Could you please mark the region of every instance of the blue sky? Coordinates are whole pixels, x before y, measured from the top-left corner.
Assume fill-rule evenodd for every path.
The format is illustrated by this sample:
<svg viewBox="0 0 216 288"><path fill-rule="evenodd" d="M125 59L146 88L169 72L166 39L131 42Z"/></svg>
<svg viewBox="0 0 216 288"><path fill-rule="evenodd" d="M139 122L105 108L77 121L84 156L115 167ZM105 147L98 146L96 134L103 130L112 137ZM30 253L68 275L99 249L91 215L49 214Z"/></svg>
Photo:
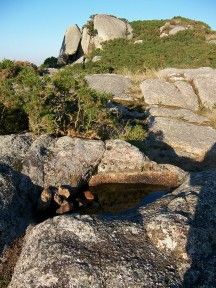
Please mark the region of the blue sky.
<svg viewBox="0 0 216 288"><path fill-rule="evenodd" d="M75 23L81 26L86 22L90 15L100 13L112 14L129 20L148 19L167 19L176 16L182 16L203 21L209 24L212 28L216 30L216 0L121 0L34 0L0 0L0 59L5 58L23 60L28 60L38 64L42 63L44 59L50 56L57 56L60 48L64 32L68 26Z"/></svg>

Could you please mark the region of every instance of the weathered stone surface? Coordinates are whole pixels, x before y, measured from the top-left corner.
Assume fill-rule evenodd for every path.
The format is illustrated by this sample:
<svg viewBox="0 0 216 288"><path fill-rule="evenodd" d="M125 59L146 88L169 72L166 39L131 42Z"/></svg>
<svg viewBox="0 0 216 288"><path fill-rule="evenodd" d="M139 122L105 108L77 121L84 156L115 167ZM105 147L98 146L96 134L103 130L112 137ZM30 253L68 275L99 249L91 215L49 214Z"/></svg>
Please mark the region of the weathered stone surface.
<svg viewBox="0 0 216 288"><path fill-rule="evenodd" d="M131 171L141 171L146 161L149 162L148 158L142 153L139 150L139 149L124 141L120 140L109 140L107 141L106 142L106 149L104 154L98 167L98 173L114 172Z"/></svg>
<svg viewBox="0 0 216 288"><path fill-rule="evenodd" d="M169 31L169 35L174 35L179 32L182 31L184 31L188 29L187 27L179 25L176 26Z"/></svg>
<svg viewBox="0 0 216 288"><path fill-rule="evenodd" d="M181 69L169 68L159 71L159 76L172 81L180 90L182 94L189 95L187 99L191 102L195 100L194 92L192 90L192 85L196 92L200 100L202 105L208 108L213 108L216 102L215 94L216 92L216 70L209 67L202 67L197 69ZM181 80L188 81L187 90L185 86L183 91L179 85L183 85L181 81L174 82L177 80ZM192 106L191 109L195 109Z"/></svg>
<svg viewBox="0 0 216 288"><path fill-rule="evenodd" d="M193 88L188 82L184 81L177 81L173 83L180 92L182 96L182 100L187 102L187 108L195 111L196 110L200 109L199 108L198 96L195 93Z"/></svg>
<svg viewBox="0 0 216 288"><path fill-rule="evenodd" d="M88 29L85 27L84 26L82 33L81 46L83 51L85 55L88 55L91 50L91 45L93 44L91 38L91 37L88 32Z"/></svg>
<svg viewBox="0 0 216 288"><path fill-rule="evenodd" d="M16 171L4 163L0 163L0 255L5 247L7 247L11 242L22 234L31 221L32 217L32 208L34 207L37 194L37 190L32 184L29 178L22 174Z"/></svg>
<svg viewBox="0 0 216 288"><path fill-rule="evenodd" d="M142 204L134 209L112 216L101 216L97 217L83 216L63 216L50 219L28 230L21 256L16 266L12 280L9 287L36 287L45 285L63 287L68 287L72 284L76 287L86 286L93 287L101 287L101 283L110 287L162 287L199 287L200 282L205 287L215 287L216 283L215 274L215 256L216 196L215 192L216 186L216 172L212 170L198 173L191 173L180 187L145 208Z"/></svg>
<svg viewBox="0 0 216 288"><path fill-rule="evenodd" d="M109 15L101 14L97 14L99 15L95 15L93 20L94 22L94 29L98 30L97 31L97 35L94 38L94 44L96 48L101 48L101 43L105 41L112 40L118 38L125 38L130 39L132 36L132 29L129 23L128 23L113 16Z"/></svg>
<svg viewBox="0 0 216 288"><path fill-rule="evenodd" d="M75 186L79 185L79 183L88 179L92 172L99 163L105 150L103 141L85 140L77 138L71 138L66 136L61 138L56 141L55 146L51 147L49 156L44 165L44 183L48 185L57 186L62 185L70 185Z"/></svg>
<svg viewBox="0 0 216 288"><path fill-rule="evenodd" d="M0 162L2 162L11 166L15 168L15 170L21 170L22 168L22 162L26 154L30 148L32 141L32 137L30 133L25 133L27 134L20 134L4 135L0 135Z"/></svg>
<svg viewBox="0 0 216 288"><path fill-rule="evenodd" d="M125 214L118 218L109 217L105 218L99 218L87 216L62 216L47 220L28 231L22 253L14 272L13 278L9 286L10 288L45 287L79 287L138 287L171 287L171 284L179 288L180 280L175 268L165 256L159 253L149 244L144 232L142 223L139 219L139 215L135 213L132 218Z"/></svg>
<svg viewBox="0 0 216 288"><path fill-rule="evenodd" d="M49 155L49 150L52 145L54 145L57 140L57 139L49 135L42 135L35 140L29 150L29 151L24 159L23 164L23 168L22 170L23 174L28 175L31 179L33 183L42 187L44 187L44 164Z"/></svg>
<svg viewBox="0 0 216 288"><path fill-rule="evenodd" d="M214 69L210 67L200 67L202 68L192 69L185 69L169 68L163 69L158 72L159 76L165 79L167 79L167 78L172 80L173 77L183 77L182 80L184 79L188 81L190 81L194 79L196 77L205 74L214 73L215 69Z"/></svg>
<svg viewBox="0 0 216 288"><path fill-rule="evenodd" d="M180 174L180 180L178 174L172 172L161 168L161 171L154 171L148 170L150 171L136 172L119 172L100 173L94 176L90 179L89 185L90 187L94 186L98 186L104 184L137 184L156 185L165 187L174 188L178 186L180 181L182 181L182 174Z"/></svg>
<svg viewBox="0 0 216 288"><path fill-rule="evenodd" d="M197 90L201 101L204 106L208 108L212 108L215 107L216 103L216 73L214 72L212 73L206 74L198 76L194 79L194 84Z"/></svg>
<svg viewBox="0 0 216 288"><path fill-rule="evenodd" d="M184 280L184 287L200 287L199 284L202 283L202 287L213 287L216 285L215 274L215 265L213 265L215 256L215 217L216 197L215 193L216 183L215 179L216 174L214 170L198 173L192 173L184 183L170 195L166 196L150 207L145 212L149 220L145 221L146 231L150 240L159 250L167 255L171 255L175 259L178 269Z"/></svg>
<svg viewBox="0 0 216 288"><path fill-rule="evenodd" d="M146 104L151 105L159 105L157 104L168 106L183 107L181 108L196 109L197 107L197 101L195 97L195 104L192 99L190 101L190 97L188 97L187 93L188 87L184 86L187 84L178 84L182 86L181 87L182 91L181 91L172 83L170 83L160 79L147 79L141 83L140 87L142 91ZM184 93L182 93L183 91L184 89Z"/></svg>
<svg viewBox="0 0 216 288"><path fill-rule="evenodd" d="M156 106L152 106L149 110L149 115L155 117L161 117L172 118L186 121L191 123L202 124L208 123L209 121L207 117L200 115L197 114L189 110L185 109L168 108L164 107Z"/></svg>
<svg viewBox="0 0 216 288"><path fill-rule="evenodd" d="M131 80L128 78L120 75L114 74L95 74L93 75L89 75L85 77L86 80L90 88L94 89L99 92L103 92L107 93L112 94L115 100L129 100L129 101L133 99L129 94L129 90L131 86Z"/></svg>
<svg viewBox="0 0 216 288"><path fill-rule="evenodd" d="M68 55L73 55L77 52L79 44L81 40L81 33L79 27L76 25L75 25L68 28L65 33L60 52L60 58L61 56L61 55L65 55L70 56Z"/></svg>
<svg viewBox="0 0 216 288"><path fill-rule="evenodd" d="M44 135L37 139L32 146L29 154L25 157L23 172L31 178L34 183L42 187L51 185L57 187L60 185L70 185L75 186L79 185L82 181L86 181L90 177L92 172L99 163L105 150L103 141L85 140L79 138L63 137L57 139L47 135Z"/></svg>
<svg viewBox="0 0 216 288"><path fill-rule="evenodd" d="M206 126L200 126L188 123L178 120L169 118L159 117L155 117L151 121L150 126L150 130L152 134L150 132L150 138L152 135L152 140L154 143L154 140L167 145L170 147L170 150L174 150L177 155L182 156L188 157L198 161L203 161L208 155L208 157L212 164L214 164L215 155L216 151L215 147L216 137L216 130L210 127ZM211 159L210 154L212 157Z"/></svg>

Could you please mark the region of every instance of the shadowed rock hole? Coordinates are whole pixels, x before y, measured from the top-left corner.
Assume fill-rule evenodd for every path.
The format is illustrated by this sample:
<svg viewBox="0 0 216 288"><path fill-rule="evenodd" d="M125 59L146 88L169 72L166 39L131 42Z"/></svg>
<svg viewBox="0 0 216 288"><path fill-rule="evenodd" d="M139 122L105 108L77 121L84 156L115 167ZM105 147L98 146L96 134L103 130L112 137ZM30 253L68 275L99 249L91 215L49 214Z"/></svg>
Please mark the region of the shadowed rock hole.
<svg viewBox="0 0 216 288"><path fill-rule="evenodd" d="M55 197L53 195L51 200L49 206L42 210L40 206L37 210L37 222L41 222L48 218L63 214L70 214L75 213L86 214L93 215L91 214L110 213L115 213L122 212L128 209L134 208L141 202L146 205L151 203L155 201L159 198L163 196L172 190L170 188L157 185L136 184L120 183L114 184L103 184L93 187L89 187L87 184L78 189L73 188L67 185L60 186L65 189L66 189L70 192L70 196L66 199L64 197L60 197L60 201L66 201L72 206L72 210L66 211L62 210L62 214L58 212L60 205L56 203ZM49 188L54 192L51 193L58 193L58 188L49 186ZM90 199L92 194L95 199Z"/></svg>

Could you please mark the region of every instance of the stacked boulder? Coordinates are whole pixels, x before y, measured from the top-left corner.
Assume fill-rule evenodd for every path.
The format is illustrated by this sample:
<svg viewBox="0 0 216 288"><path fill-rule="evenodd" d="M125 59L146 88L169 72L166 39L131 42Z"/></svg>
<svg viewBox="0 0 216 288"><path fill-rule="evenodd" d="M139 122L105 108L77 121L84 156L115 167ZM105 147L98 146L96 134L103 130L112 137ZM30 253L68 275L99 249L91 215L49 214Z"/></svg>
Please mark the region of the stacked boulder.
<svg viewBox="0 0 216 288"><path fill-rule="evenodd" d="M80 58L84 55L87 55L91 52L93 48L102 48L102 43L106 41L115 39L120 38L131 39L133 35L132 32L132 28L129 23L125 20L120 19L114 16L102 14L99 14L92 16L84 26L82 30L76 25L69 27L66 31L62 44L58 61L59 65L63 65L74 62L79 59L86 59L84 58Z"/></svg>

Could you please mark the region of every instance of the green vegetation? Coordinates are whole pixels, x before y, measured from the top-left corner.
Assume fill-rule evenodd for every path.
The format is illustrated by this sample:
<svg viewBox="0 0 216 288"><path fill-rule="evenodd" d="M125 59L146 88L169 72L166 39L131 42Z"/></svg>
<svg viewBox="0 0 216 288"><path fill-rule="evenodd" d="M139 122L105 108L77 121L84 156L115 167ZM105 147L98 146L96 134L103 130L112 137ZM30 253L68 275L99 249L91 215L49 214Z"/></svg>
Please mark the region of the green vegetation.
<svg viewBox="0 0 216 288"><path fill-rule="evenodd" d="M14 133L26 130L29 130L37 134L44 133L44 132L65 135L65 134L104 139L120 137L121 135L126 133L125 138L131 135L128 129L133 129L133 124L126 123L110 113L106 106L109 99L109 95L96 93L88 88L84 80L84 76L86 72L84 72L81 65L77 65L72 67L69 66L52 76L40 76L37 70L26 64L18 64L4 60L1 64L0 73L5 76L0 80L0 120L1 134ZM91 64L87 69L92 69Z"/></svg>
<svg viewBox="0 0 216 288"><path fill-rule="evenodd" d="M8 279L2 278L0 276L0 288L4 288L8 287L9 284L11 279L9 277Z"/></svg>
<svg viewBox="0 0 216 288"><path fill-rule="evenodd" d="M92 19L88 21L86 25L83 26L86 27L88 30L88 34L92 37L96 36L98 33L96 29L95 30L94 26L93 17L95 16L92 16Z"/></svg>
<svg viewBox="0 0 216 288"><path fill-rule="evenodd" d="M134 36L132 40L119 39L108 41L103 44L103 50L97 50L92 53L95 55L102 55L102 64L106 66L112 66L116 72L120 72L126 68L133 72L142 72L148 69L157 69L169 67L184 68L192 67L190 68L205 66L216 67L216 45L211 45L206 42L206 37L214 32L210 30L209 26L204 23L198 21L194 21L180 17L175 17L169 22L172 24L190 25L194 27L185 31L179 31L176 35L163 38L159 38L160 34L159 29L168 21L164 20L140 21L135 21L130 23L133 28L133 32ZM143 43L139 44L134 44L134 40L143 40Z"/></svg>
<svg viewBox="0 0 216 288"><path fill-rule="evenodd" d="M46 59L45 60L43 64L43 67L46 68L58 68L58 64L57 63L58 59L57 58L52 56L53 57L49 57Z"/></svg>

